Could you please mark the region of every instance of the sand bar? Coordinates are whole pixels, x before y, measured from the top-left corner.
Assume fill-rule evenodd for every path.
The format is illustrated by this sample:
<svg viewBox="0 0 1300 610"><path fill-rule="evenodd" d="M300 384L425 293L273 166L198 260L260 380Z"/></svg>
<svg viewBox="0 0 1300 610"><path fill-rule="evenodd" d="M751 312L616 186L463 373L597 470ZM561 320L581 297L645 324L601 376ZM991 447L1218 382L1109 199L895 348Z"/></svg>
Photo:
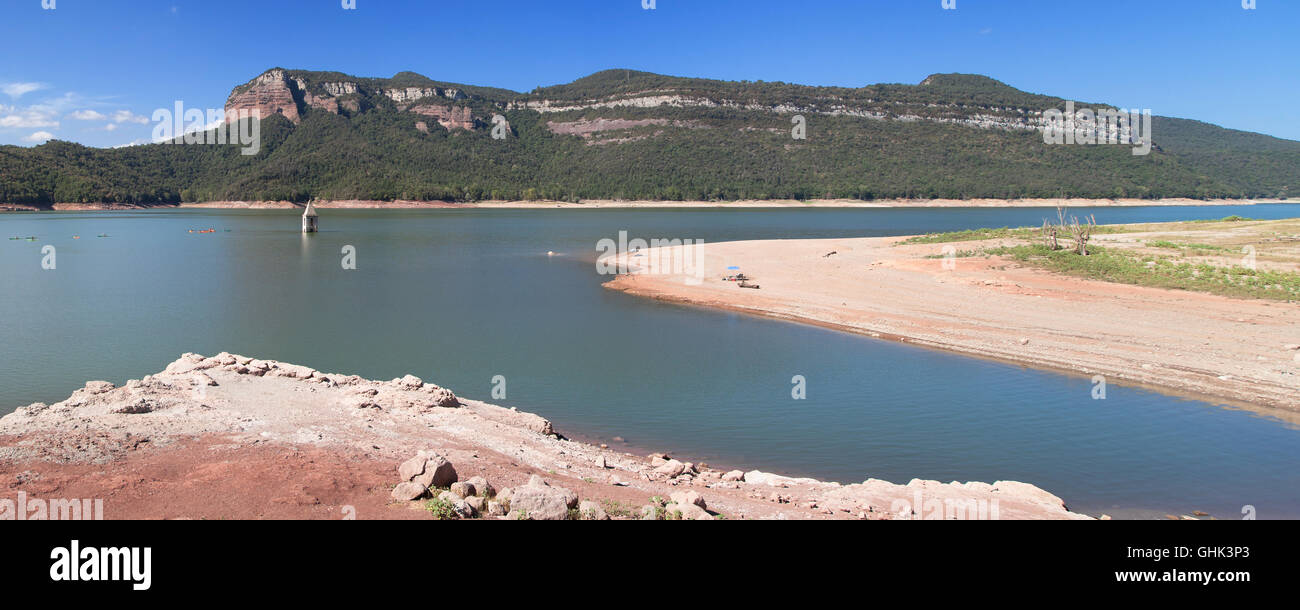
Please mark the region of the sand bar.
<svg viewBox="0 0 1300 610"><path fill-rule="evenodd" d="M1108 382L1142 386L1251 409L1295 423L1300 421L1300 309L1295 302L1231 298L1202 293L1087 280L1028 267L1003 257L940 259L944 245L960 250L998 245L1000 241L897 245L904 237L874 238L746 241L702 245L702 283L688 283L691 274L674 274L667 262L673 255L650 248L634 261L663 260L659 274L622 274L605 285L609 288L651 298L780 318L1087 377L1103 374ZM1097 235L1097 243L1131 248L1153 237L1189 240L1182 232ZM754 291L722 279L734 264L762 287ZM1260 265L1297 271L1296 257L1260 256ZM1279 225L1261 222L1240 228L1264 233ZM1279 246L1300 253L1300 242L1278 242Z"/></svg>

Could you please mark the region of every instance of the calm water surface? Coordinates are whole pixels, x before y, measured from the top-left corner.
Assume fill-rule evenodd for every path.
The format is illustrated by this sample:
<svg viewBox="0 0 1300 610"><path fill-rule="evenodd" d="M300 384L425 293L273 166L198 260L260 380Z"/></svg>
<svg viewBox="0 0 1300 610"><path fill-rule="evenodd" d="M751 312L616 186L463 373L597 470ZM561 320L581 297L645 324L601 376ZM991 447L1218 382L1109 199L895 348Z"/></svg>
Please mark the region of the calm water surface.
<svg viewBox="0 0 1300 610"><path fill-rule="evenodd" d="M296 213L286 211L177 210L0 215L0 414L34 401L55 402L93 378L119 383L160 370L183 352L233 352L388 380L410 372L472 398L490 400L492 376L506 376L508 397L497 402L545 415L566 433L595 438L624 437L635 446L668 450L712 462L850 482L866 479L1019 480L1042 486L1082 512L1148 516L1204 510L1229 519L1251 504L1262 518L1300 516L1300 430L1271 418L1112 384L1106 401L1093 401L1088 380L776 321L653 302L605 290L592 264L596 241L627 229L633 237L726 240L876 236L988 227L1038 225L1055 210L1031 209L513 210L327 210L318 235L301 236ZM1076 209L1110 223L1218 218L1233 214L1257 218L1300 217L1300 204L1252 206ZM343 245L356 246L358 269L344 272L339 263ZM792 376L808 378L808 400L791 400ZM57 247L57 270L41 270L41 246ZM37 242L7 240L13 236L37 236Z"/></svg>

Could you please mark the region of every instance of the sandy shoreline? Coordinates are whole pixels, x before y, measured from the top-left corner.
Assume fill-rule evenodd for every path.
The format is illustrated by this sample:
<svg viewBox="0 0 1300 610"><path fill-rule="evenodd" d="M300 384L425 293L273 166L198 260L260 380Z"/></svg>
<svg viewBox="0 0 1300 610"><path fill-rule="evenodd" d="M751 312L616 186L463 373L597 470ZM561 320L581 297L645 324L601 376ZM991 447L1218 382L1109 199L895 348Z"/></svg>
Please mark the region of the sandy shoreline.
<svg viewBox="0 0 1300 610"><path fill-rule="evenodd" d="M1086 377L1102 375L1108 382L1134 385L1248 409L1293 423L1300 423L1300 357L1293 348L1300 343L1300 310L1284 301L1262 301L1078 279L1022 266L1012 259L956 258L950 270L939 257L945 245L961 250L999 242L894 245L905 238L877 238L747 241L703 245L703 282L689 285L685 274L624 274L605 284L607 288L666 301L750 313ZM739 266L762 287L753 291L722 280L731 264ZM1098 238L1115 243L1131 238L1119 233ZM648 248L644 261L661 255Z"/></svg>
<svg viewBox="0 0 1300 610"><path fill-rule="evenodd" d="M868 201L839 199L829 200L755 200L720 202L682 201L657 201L589 200L578 203L547 201L488 201L468 203L457 203L438 201L407 201L342 200L316 202L316 207L324 209L587 209L610 208L728 208L742 209L775 208L940 208L975 207L1001 208L1066 206L1071 207L1200 206L1245 205L1296 202L1277 199L1228 199L1206 200L1179 198L1150 200L1136 199L988 199L882 200ZM51 207L55 211L143 210L150 209L294 209L303 205L285 201L215 201L149 206L126 204L106 204L56 203ZM16 204L0 204L0 212L41 211L35 206Z"/></svg>
<svg viewBox="0 0 1300 610"><path fill-rule="evenodd" d="M339 519L351 507L359 519L431 518L421 503L396 500L397 466L423 451L437 452L452 462L461 479L485 476L497 489L529 487L534 476L606 507L617 518L637 518L652 499L692 491L706 500L710 519L858 519L977 518L967 510L983 510L986 519L1088 519L1066 509L1061 499L1032 485L1017 482L959 483L914 480L904 485L873 479L849 485L779 476L754 470L727 472L658 455L642 456L564 438L542 416L456 397L448 390L410 376L385 382L227 354L207 358L188 353L161 372L119 386L93 381L61 403L30 405L0 419L0 476L10 482L0 501L21 492L30 498L101 498L107 518L302 518Z"/></svg>

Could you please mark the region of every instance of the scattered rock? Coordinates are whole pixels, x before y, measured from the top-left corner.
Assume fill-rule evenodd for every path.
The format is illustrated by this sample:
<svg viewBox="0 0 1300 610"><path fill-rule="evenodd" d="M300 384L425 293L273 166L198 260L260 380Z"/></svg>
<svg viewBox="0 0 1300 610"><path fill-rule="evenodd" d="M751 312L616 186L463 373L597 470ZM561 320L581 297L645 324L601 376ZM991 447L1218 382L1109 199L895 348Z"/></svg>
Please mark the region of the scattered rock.
<svg viewBox="0 0 1300 610"><path fill-rule="evenodd" d="M670 495L670 499L675 503L679 505L693 505L703 509L707 509L706 503L702 496L697 492L688 490L686 491L675 492Z"/></svg>
<svg viewBox="0 0 1300 610"><path fill-rule="evenodd" d="M238 360L235 356L226 352L222 352L212 357L210 360L218 366L228 366L237 364Z"/></svg>
<svg viewBox="0 0 1300 610"><path fill-rule="evenodd" d="M685 464L674 459L671 459L664 462L654 469L654 473L670 478L676 477L685 471Z"/></svg>
<svg viewBox="0 0 1300 610"><path fill-rule="evenodd" d="M453 392L444 388L439 388L433 391L433 395L431 401L432 407L447 408L454 408L460 406L460 401Z"/></svg>
<svg viewBox="0 0 1300 610"><path fill-rule="evenodd" d="M83 389L87 394L94 395L102 394L111 391L115 388L114 384L104 381L88 381Z"/></svg>
<svg viewBox="0 0 1300 610"><path fill-rule="evenodd" d="M722 481L737 482L741 482L745 481L745 472L738 470L732 470L722 476Z"/></svg>
<svg viewBox="0 0 1300 610"><path fill-rule="evenodd" d="M425 470L425 466L427 458L417 456L406 461L399 465L398 469L398 473L403 481L410 481L416 476L422 474Z"/></svg>
<svg viewBox="0 0 1300 610"><path fill-rule="evenodd" d="M462 498L468 498L477 495L477 490L473 485L467 482L457 482L450 484L450 492L454 493Z"/></svg>
<svg viewBox="0 0 1300 610"><path fill-rule="evenodd" d="M126 414L140 414L152 412L157 406L145 398L141 397L132 402L125 405L114 408L110 410L111 413Z"/></svg>
<svg viewBox="0 0 1300 610"><path fill-rule="evenodd" d="M276 363L271 370L272 376L277 376L298 379L310 379L316 372L315 370L305 366L282 363Z"/></svg>
<svg viewBox="0 0 1300 610"><path fill-rule="evenodd" d="M439 499L451 505L453 509L459 517L467 519L473 518L476 514L473 508L467 503L465 498L458 494L450 491L444 491L439 495Z"/></svg>
<svg viewBox="0 0 1300 610"><path fill-rule="evenodd" d="M475 514L483 513L487 505L487 501L485 498L478 496L465 497L464 502L473 510Z"/></svg>
<svg viewBox="0 0 1300 610"><path fill-rule="evenodd" d="M510 499L512 511L523 510L531 520L567 520L569 508L576 508L578 504L578 496L568 489L550 486L535 474L527 485L514 489Z"/></svg>
<svg viewBox="0 0 1300 610"><path fill-rule="evenodd" d="M204 360L202 356L192 353L186 353L177 360L169 364L164 371L165 374L182 374L190 372L197 369Z"/></svg>
<svg viewBox="0 0 1300 610"><path fill-rule="evenodd" d="M456 482L458 477L452 464L443 456L422 451L421 454L401 464L398 469L399 475L403 481L409 481L417 483L425 487L447 487Z"/></svg>
<svg viewBox="0 0 1300 610"><path fill-rule="evenodd" d="M427 488L412 482L403 482L394 487L391 496L398 501L410 501L418 499L424 496L428 492Z"/></svg>
<svg viewBox="0 0 1300 610"><path fill-rule="evenodd" d="M663 508L669 519L679 516L683 520L714 520L713 516L703 509L693 504L685 504L671 503Z"/></svg>
<svg viewBox="0 0 1300 610"><path fill-rule="evenodd" d="M479 476L475 476L468 479L466 482L472 485L478 495L489 498L496 496L498 491L483 477Z"/></svg>
<svg viewBox="0 0 1300 610"><path fill-rule="evenodd" d="M504 505L500 502L493 500L489 500L486 505L487 507L486 514L490 516L498 517L506 515Z"/></svg>
<svg viewBox="0 0 1300 610"><path fill-rule="evenodd" d="M601 505L597 502L585 500L580 502L578 509L582 520L610 520L608 515Z"/></svg>
<svg viewBox="0 0 1300 610"><path fill-rule="evenodd" d="M438 494L439 499L453 504L464 500L464 497L453 491L447 490L449 491L443 491Z"/></svg>

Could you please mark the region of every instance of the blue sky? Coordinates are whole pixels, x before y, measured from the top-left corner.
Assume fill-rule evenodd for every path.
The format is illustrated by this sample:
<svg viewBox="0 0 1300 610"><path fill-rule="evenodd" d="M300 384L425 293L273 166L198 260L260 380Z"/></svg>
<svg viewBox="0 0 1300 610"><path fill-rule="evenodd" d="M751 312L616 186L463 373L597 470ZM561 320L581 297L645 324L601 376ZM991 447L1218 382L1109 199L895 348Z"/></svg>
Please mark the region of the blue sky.
<svg viewBox="0 0 1300 610"><path fill-rule="evenodd" d="M183 101L186 107L221 108L231 88L274 66L385 77L408 69L438 80L522 90L565 82L608 68L628 68L678 75L856 87L879 82L917 83L932 72L982 73L1028 91L1136 108L1300 140L1300 55L1294 35L1300 25L1300 0L1256 0L1256 9L1246 11L1239 0L956 0L956 9L944 10L942 0L655 0L654 10L644 10L641 0L356 0L356 10L343 10L342 0L54 0L54 10L43 9L41 0L0 0L0 144L31 145L50 137L98 146L115 146L149 138L153 111Z"/></svg>

